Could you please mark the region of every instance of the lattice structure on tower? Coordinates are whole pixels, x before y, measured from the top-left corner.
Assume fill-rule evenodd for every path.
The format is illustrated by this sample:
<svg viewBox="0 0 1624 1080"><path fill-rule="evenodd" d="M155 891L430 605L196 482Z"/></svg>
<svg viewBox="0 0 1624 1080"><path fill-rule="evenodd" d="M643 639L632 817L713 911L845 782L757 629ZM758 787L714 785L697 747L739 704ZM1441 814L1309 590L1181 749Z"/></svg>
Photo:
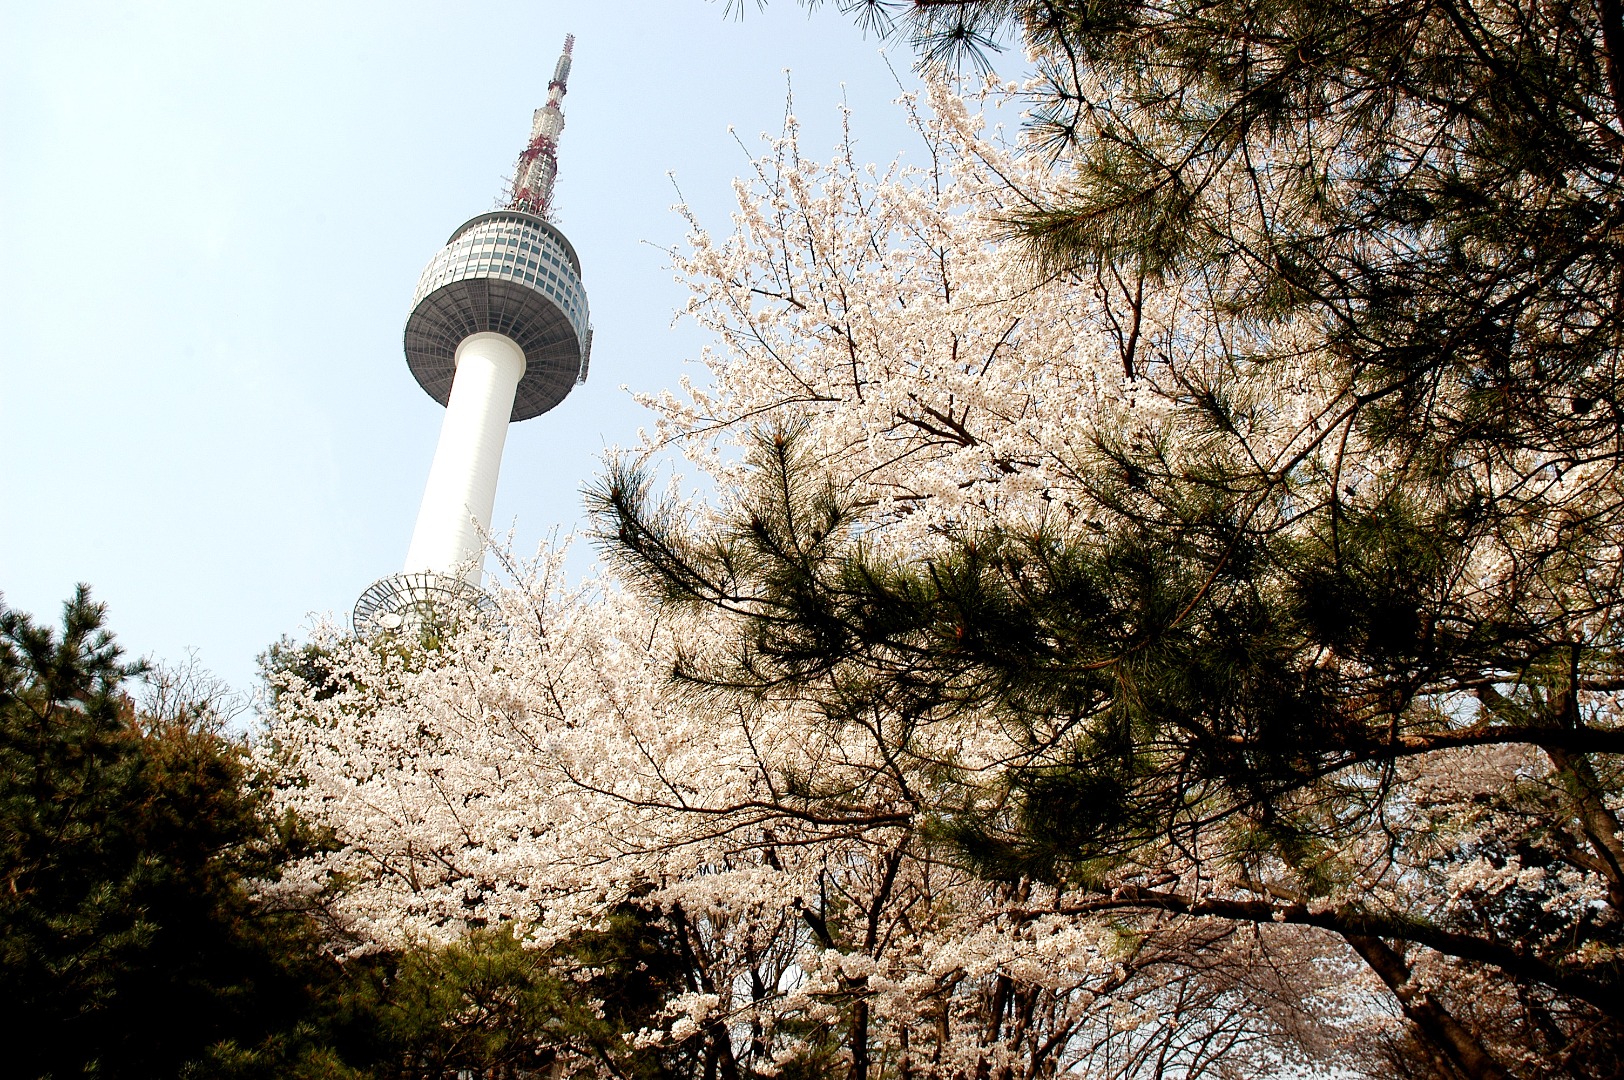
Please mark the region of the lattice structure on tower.
<svg viewBox="0 0 1624 1080"><path fill-rule="evenodd" d="M558 163L558 142L564 126L562 104L571 67L574 36L568 35L548 88L548 97L545 105L534 111L531 138L519 157L514 176L508 208L545 218L549 216Z"/></svg>
<svg viewBox="0 0 1624 1080"><path fill-rule="evenodd" d="M438 573L419 572L396 574L373 583L357 601L352 614L352 624L357 635L368 636L384 633L417 636L428 634L445 637L471 622L478 622L494 629L502 628L501 618L495 601L479 587L460 578Z"/></svg>

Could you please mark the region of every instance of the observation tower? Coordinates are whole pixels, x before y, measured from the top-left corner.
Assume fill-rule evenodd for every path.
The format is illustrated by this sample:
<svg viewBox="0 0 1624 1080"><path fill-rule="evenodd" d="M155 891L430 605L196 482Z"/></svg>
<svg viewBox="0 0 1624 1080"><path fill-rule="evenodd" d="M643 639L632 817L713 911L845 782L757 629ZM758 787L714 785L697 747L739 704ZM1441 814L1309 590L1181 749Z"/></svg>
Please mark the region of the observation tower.
<svg viewBox="0 0 1624 1080"><path fill-rule="evenodd" d="M562 103L571 67L574 37L569 35L556 66L545 105L534 112L531 137L519 157L506 207L471 218L455 231L420 276L403 336L407 364L420 386L447 409L403 571L373 583L356 602L352 622L358 635L441 622L459 613L492 607L480 585L501 457L509 424L548 412L586 379L592 334L578 256L569 241L550 219L559 138L564 126Z"/></svg>

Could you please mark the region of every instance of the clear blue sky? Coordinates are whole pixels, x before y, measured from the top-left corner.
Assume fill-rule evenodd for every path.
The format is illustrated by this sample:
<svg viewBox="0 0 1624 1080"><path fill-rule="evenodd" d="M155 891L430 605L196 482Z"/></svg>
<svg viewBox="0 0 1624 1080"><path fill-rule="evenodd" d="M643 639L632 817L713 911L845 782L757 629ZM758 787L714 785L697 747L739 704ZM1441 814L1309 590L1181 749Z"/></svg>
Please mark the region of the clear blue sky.
<svg viewBox="0 0 1624 1080"><path fill-rule="evenodd" d="M630 444L647 417L623 389L673 386L700 345L696 330L670 321L684 298L657 247L682 241L668 171L714 231L724 231L745 157L726 130L731 123L749 145L781 124L788 67L809 148L832 149L842 95L855 110L860 157L884 161L915 147L894 105L898 86L877 45L830 8L811 14L785 0L736 22L707 0L539 0L468 3L246 0L196 2L0 0L0 432L0 589L9 605L51 618L76 581L90 582L131 653L178 661L191 648L217 674L247 689L258 651L322 611L345 612L370 580L399 569L437 435L442 410L416 387L401 356L401 333L416 275L456 225L491 206L525 138L566 31L578 36L561 151L559 220L581 254L596 330L591 380L551 414L511 428L495 515L498 532L515 525L519 551L580 522L580 492L609 446ZM891 61L910 82L906 51Z"/></svg>

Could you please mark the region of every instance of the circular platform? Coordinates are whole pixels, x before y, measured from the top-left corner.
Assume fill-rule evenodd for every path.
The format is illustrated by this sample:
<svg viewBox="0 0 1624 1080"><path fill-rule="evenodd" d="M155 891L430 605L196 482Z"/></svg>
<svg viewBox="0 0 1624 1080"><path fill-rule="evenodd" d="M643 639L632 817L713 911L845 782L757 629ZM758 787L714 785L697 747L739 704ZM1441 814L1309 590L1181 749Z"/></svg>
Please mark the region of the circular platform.
<svg viewBox="0 0 1624 1080"><path fill-rule="evenodd" d="M459 228L421 274L405 332L405 350L410 368L422 388L443 405L449 400L457 345L470 334L492 331L512 338L525 353L526 371L518 387L510 420L517 421L540 415L557 405L587 374L591 342L589 312L576 252L560 231L540 217L517 211L503 210L477 216Z"/></svg>
<svg viewBox="0 0 1624 1080"><path fill-rule="evenodd" d="M495 626L500 620L495 602L483 590L461 578L426 572L396 574L373 583L357 601L352 614L352 627L358 636L371 637L380 633L418 635L427 632L439 634L451 633L471 619Z"/></svg>

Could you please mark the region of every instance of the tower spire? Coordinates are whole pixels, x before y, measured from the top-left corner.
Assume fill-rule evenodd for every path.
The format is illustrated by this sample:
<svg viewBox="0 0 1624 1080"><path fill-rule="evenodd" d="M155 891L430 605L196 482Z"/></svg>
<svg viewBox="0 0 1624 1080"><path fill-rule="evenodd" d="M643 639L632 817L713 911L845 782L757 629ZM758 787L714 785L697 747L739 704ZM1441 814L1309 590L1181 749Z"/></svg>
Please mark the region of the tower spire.
<svg viewBox="0 0 1624 1080"><path fill-rule="evenodd" d="M557 170L557 153L558 141L564 126L562 100L567 90L567 82L571 67L574 35L566 35L563 51L557 62L553 77L549 84L546 104L534 111L531 138L518 159L508 209L530 213L546 218L550 216L553 188Z"/></svg>

